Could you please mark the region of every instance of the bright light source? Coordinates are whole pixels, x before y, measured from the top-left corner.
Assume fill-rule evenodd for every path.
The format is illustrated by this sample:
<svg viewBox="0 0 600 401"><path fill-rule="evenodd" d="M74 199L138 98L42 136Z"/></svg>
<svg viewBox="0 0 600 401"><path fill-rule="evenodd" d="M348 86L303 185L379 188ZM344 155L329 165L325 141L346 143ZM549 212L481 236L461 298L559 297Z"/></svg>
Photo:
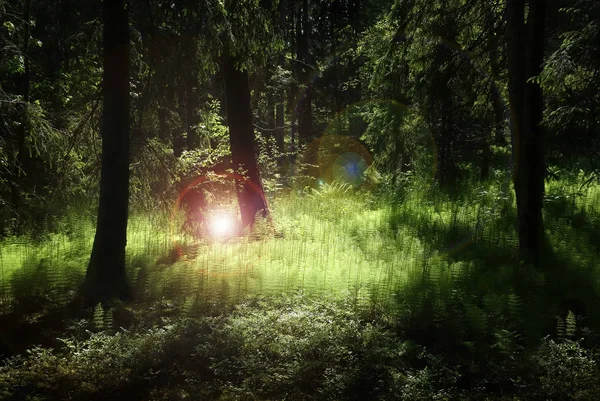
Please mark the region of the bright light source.
<svg viewBox="0 0 600 401"><path fill-rule="evenodd" d="M209 229L213 237L219 237L219 238L234 234L235 223L232 217L228 215L224 214L220 214L211 217L209 224Z"/></svg>

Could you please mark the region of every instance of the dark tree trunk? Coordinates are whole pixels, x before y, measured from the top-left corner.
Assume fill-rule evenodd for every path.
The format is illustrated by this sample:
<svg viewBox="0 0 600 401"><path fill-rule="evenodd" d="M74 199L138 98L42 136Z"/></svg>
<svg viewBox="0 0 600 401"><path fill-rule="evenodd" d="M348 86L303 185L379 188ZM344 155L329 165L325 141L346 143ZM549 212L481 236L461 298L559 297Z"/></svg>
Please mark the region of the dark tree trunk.
<svg viewBox="0 0 600 401"><path fill-rule="evenodd" d="M520 137L523 126L524 104L525 68L524 59L525 49L523 38L525 33L524 18L524 0L508 0L506 12L507 24L508 80L508 85L510 109L511 135L511 141L513 149L513 160L519 152L516 139Z"/></svg>
<svg viewBox="0 0 600 401"><path fill-rule="evenodd" d="M186 37L183 41L183 45L190 65L182 72L183 76L183 80L185 87L185 104L186 106L185 115L187 138L187 150L194 150L198 148L200 144L200 140L195 127L199 124L198 107L198 78L197 55L197 41L192 37Z"/></svg>
<svg viewBox="0 0 600 401"><path fill-rule="evenodd" d="M242 223L243 227L254 224L256 213L260 212L266 217L268 210L260 177L257 158L257 150L255 140L250 103L250 92L247 72L238 69L233 58L224 56L222 64L226 93L227 115L230 137L230 144L234 169L236 173L241 169L245 171L245 180L236 180L236 191L240 208Z"/></svg>
<svg viewBox="0 0 600 401"><path fill-rule="evenodd" d="M295 173L295 169L297 146L296 146L298 141L297 139L298 123L297 125L298 115L298 108L294 107L291 112L291 116L290 139L290 149L289 166L288 173L292 175ZM293 84L291 88L292 95L290 97L293 99L297 91L297 85Z"/></svg>
<svg viewBox="0 0 600 401"><path fill-rule="evenodd" d="M163 142L167 140L169 137L167 117L167 108L162 106L159 106L158 110L159 128L159 137Z"/></svg>
<svg viewBox="0 0 600 401"><path fill-rule="evenodd" d="M187 120L188 113L186 87L186 72L184 67L180 61L176 68L176 81L178 86L178 90L174 95L177 99L177 110L179 118L179 124L176 130L173 131L173 152L175 157L179 158L182 154L183 150L187 147L187 141L184 135L185 132L187 136L188 125Z"/></svg>
<svg viewBox="0 0 600 401"><path fill-rule="evenodd" d="M453 73L451 54L445 46L438 45L435 53L434 60L435 65L439 66L439 72L435 75L433 85L432 92L429 99L430 105L430 118L434 123L434 137L436 149L436 166L435 177L441 187L448 189L454 184L456 176L456 170L452 152L452 139L454 126L453 111L454 105L450 83Z"/></svg>
<svg viewBox="0 0 600 401"><path fill-rule="evenodd" d="M452 117L453 113L452 100L450 97L450 89L446 86L443 91L441 110L441 118L440 131L438 139L438 162L438 178L440 186L447 189L451 187L455 182L455 170L451 147L452 146L451 139L453 132L453 121Z"/></svg>
<svg viewBox="0 0 600 401"><path fill-rule="evenodd" d="M27 171L27 161L26 142L28 133L29 121L28 109L30 97L30 60L28 55L29 49L31 0L28 0L25 6L24 19L25 23L23 39L23 47L21 51L24 59L24 72L19 81L19 92L23 97L23 101L20 110L20 114L21 123L17 130L17 148L15 168L11 185L11 201L16 215L17 225L17 232L20 232L20 212L22 200L21 192L22 178L23 173Z"/></svg>
<svg viewBox="0 0 600 401"><path fill-rule="evenodd" d="M186 89L186 114L187 136L187 150L196 150L199 146L199 139L198 135L196 131L196 127L199 121L197 113L197 96L196 89L195 85L191 82L189 82Z"/></svg>
<svg viewBox="0 0 600 401"><path fill-rule="evenodd" d="M282 91L278 94L278 98L275 110L275 141L277 150L280 154L284 152L284 127L285 123L284 108L284 92ZM279 160L280 165L283 160Z"/></svg>
<svg viewBox="0 0 600 401"><path fill-rule="evenodd" d="M267 96L267 110L266 121L268 125L266 128L268 129L266 137L270 139L274 139L275 131L277 127L276 124L276 102L274 94L269 93Z"/></svg>
<svg viewBox="0 0 600 401"><path fill-rule="evenodd" d="M275 147L277 146L276 141L276 134L277 128L276 121L276 117L277 96L270 93L267 96L267 112L266 119L268 124L267 131L265 136L268 140L267 142L268 144L267 149L268 153L271 158L275 157L278 153Z"/></svg>
<svg viewBox="0 0 600 401"><path fill-rule="evenodd" d="M103 37L103 101L102 136L102 159L98 216L96 232L92 252L83 287L83 295L86 304L90 305L115 298L126 299L130 296L125 270L125 251L128 214L129 180L129 142L130 138L129 115L129 46L128 17L123 0L104 0L103 9L104 32Z"/></svg>
<svg viewBox="0 0 600 401"><path fill-rule="evenodd" d="M543 251L544 235L542 214L544 183L544 159L542 119L543 104L541 87L536 82L527 82L528 79L539 75L542 68L544 49L545 0L531 0L529 4L526 48L522 46L525 30L523 1L508 1L507 10L509 38L509 89L511 105L511 121L513 137L514 185L517 205L519 232L519 246L522 258L527 262L539 265Z"/></svg>
<svg viewBox="0 0 600 401"><path fill-rule="evenodd" d="M491 78L490 81L490 95L494 116L494 122L490 125L489 130L485 130L482 139L482 154L480 170L480 179L483 181L488 179L490 171L491 143L492 135L498 135L498 121L497 123L498 111L496 107L499 100L499 93L496 84L498 77L497 46L498 47L493 11L491 8L486 12L485 19L485 23L487 31L487 48L490 61Z"/></svg>
<svg viewBox="0 0 600 401"><path fill-rule="evenodd" d="M275 141L277 149L281 155L284 151L284 139L285 131L284 127L285 123L285 92L282 88L277 95L277 100L275 112ZM287 26L286 22L287 20L288 5L287 0L280 0L279 5L279 29L280 27L282 37L286 38ZM285 57L281 53L278 58L278 65L283 68L285 65ZM279 162L280 167L284 162L281 158Z"/></svg>
<svg viewBox="0 0 600 401"><path fill-rule="evenodd" d="M494 116L494 123L493 127L494 139L495 144L499 146L506 146L507 143L504 134L506 109L497 83L500 81L500 74L501 68L498 51L499 45L497 35L497 30L494 24L494 16L491 10L486 13L487 24L489 29L488 42L488 52L490 60L490 67L492 78L490 85L490 95Z"/></svg>
<svg viewBox="0 0 600 401"><path fill-rule="evenodd" d="M311 69L310 65L311 59L309 55L310 35L308 0L303 0L296 26L297 40L297 58L299 62L296 63L297 73L298 80L301 86L301 92L298 103L298 134L300 143L308 143L312 138L312 125L313 121L312 114L312 104Z"/></svg>
<svg viewBox="0 0 600 401"><path fill-rule="evenodd" d="M291 117L290 126L290 150L288 171L288 175L293 175L295 172L296 152L298 111L299 109L298 103L300 95L297 81L291 83L289 90L290 110ZM292 8L292 13L290 35L291 49L296 50L296 55L295 59L298 60L298 36L297 31L300 29L299 26L298 12L296 12L296 4ZM296 79L298 79L296 61L293 65L292 69L296 74Z"/></svg>
<svg viewBox="0 0 600 401"><path fill-rule="evenodd" d="M481 181L486 181L489 177L490 171L490 167L491 147L490 149L491 136L489 132L487 132L482 139L482 155L480 169L480 177Z"/></svg>
<svg viewBox="0 0 600 401"><path fill-rule="evenodd" d="M519 231L521 248L526 258L538 264L543 251L544 233L542 213L543 204L545 165L544 164L544 134L542 125L543 109L542 90L539 83L528 81L525 85L525 113L523 122L525 131L522 136L520 146L522 150L517 165L526 166L521 170L517 170L517 180L516 185L519 189L521 198L519 212L520 227ZM526 75L528 79L540 75L544 58L545 0L530 0L527 24L528 52L526 59Z"/></svg>
<svg viewBox="0 0 600 401"><path fill-rule="evenodd" d="M504 135L505 125L505 106L497 86L494 81L491 86L491 96L492 104L494 115L494 124L493 128L494 136L494 141L497 146L506 146L507 144L506 139Z"/></svg>

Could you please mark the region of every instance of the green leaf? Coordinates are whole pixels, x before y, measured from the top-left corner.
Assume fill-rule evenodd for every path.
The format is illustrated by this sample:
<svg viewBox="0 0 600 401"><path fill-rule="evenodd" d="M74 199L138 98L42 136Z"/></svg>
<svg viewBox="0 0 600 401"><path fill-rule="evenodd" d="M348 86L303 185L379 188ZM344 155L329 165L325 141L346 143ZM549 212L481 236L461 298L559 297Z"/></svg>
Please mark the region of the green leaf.
<svg viewBox="0 0 600 401"><path fill-rule="evenodd" d="M11 34L15 31L15 27L13 23L9 21L5 21L3 24L3 25L9 32Z"/></svg>

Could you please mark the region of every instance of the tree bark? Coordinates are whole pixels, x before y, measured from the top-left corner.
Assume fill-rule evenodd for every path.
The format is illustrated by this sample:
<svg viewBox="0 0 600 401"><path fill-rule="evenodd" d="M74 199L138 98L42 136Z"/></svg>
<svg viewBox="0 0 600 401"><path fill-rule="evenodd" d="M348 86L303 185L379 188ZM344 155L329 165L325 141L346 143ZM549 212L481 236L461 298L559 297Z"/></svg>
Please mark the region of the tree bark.
<svg viewBox="0 0 600 401"><path fill-rule="evenodd" d="M494 123L493 127L494 139L495 144L499 146L506 146L507 144L504 134L506 110L502 100L502 97L497 83L500 82L500 76L501 66L498 60L499 58L498 50L499 46L496 32L497 30L494 24L494 16L491 10L486 13L487 25L489 30L488 43L488 52L490 60L490 67L492 79L490 85L490 94L494 116Z"/></svg>
<svg viewBox="0 0 600 401"><path fill-rule="evenodd" d="M285 99L283 90L278 95L277 103L275 110L275 139L276 147L280 155L284 152L284 127L285 123L284 108L284 103ZM280 157L279 162L280 166L283 162L283 161Z"/></svg>
<svg viewBox="0 0 600 401"><path fill-rule="evenodd" d="M508 33L509 93L511 108L511 126L512 130L514 167L513 176L517 206L519 233L519 247L523 261L539 266L544 246L544 234L542 213L544 186L544 163L543 130L541 126L543 106L542 91L538 83L526 81L541 74L544 51L544 38L545 0L530 0L526 30L524 23L524 1L512 0L507 3ZM526 46L523 46L525 31L527 35Z"/></svg>
<svg viewBox="0 0 600 401"><path fill-rule="evenodd" d="M93 247L83 286L84 301L88 305L108 301L113 298L128 299L130 294L125 271L125 254L128 212L129 184L129 148L130 144L129 97L129 46L128 17L123 0L104 0L103 9L104 30L103 35L103 114L101 131L102 135L102 158L98 218Z"/></svg>
<svg viewBox="0 0 600 401"><path fill-rule="evenodd" d="M229 56L225 56L222 61L223 75L225 81L227 112L233 166L237 173L241 169L245 171L243 180L236 180L236 192L240 209L243 228L253 224L257 213L261 213L265 217L269 214L259 172L257 156L257 151L250 104L250 92L247 71L240 70L235 64L235 60Z"/></svg>
<svg viewBox="0 0 600 401"><path fill-rule="evenodd" d="M284 151L284 136L285 132L284 128L285 122L285 92L282 88L277 95L277 100L275 114L275 141L277 149L281 156ZM279 26L283 39L286 35L287 27L286 21L287 19L288 5L287 0L280 0L279 7ZM285 64L285 58L283 54L280 54L278 58L278 65L283 68ZM283 164L284 160L280 157L279 162L280 167Z"/></svg>
<svg viewBox="0 0 600 401"><path fill-rule="evenodd" d="M186 90L186 117L187 139L187 150L194 150L198 148L200 143L198 135L196 131L196 127L199 123L199 119L197 113L197 97L196 88L192 82L188 82Z"/></svg>
<svg viewBox="0 0 600 401"><path fill-rule="evenodd" d="M191 64L184 73L184 80L186 96L186 114L185 118L186 122L187 140L187 150L194 150L198 148L200 144L200 139L195 127L198 125L200 120L197 112L198 104L198 94L197 49L197 44L195 39L191 38L185 38L183 45L185 46L187 55Z"/></svg>
<svg viewBox="0 0 600 401"><path fill-rule="evenodd" d="M29 115L28 111L30 94L30 60L28 55L29 51L30 24L31 14L31 0L28 0L25 6L24 17L25 24L23 38L23 47L21 51L24 61L24 72L19 81L19 91L23 98L20 113L21 124L17 129L17 149L15 167L13 174L13 179L10 186L11 190L11 199L14 210L17 223L16 232L20 233L21 228L20 213L22 198L21 194L22 178L23 173L27 171L27 161L26 142L28 133L29 121Z"/></svg>
<svg viewBox="0 0 600 401"><path fill-rule="evenodd" d="M158 109L159 131L158 136L162 142L166 141L169 137L169 132L167 120L167 112L168 112L167 108L162 106L163 105L159 105Z"/></svg>
<svg viewBox="0 0 600 401"><path fill-rule="evenodd" d="M301 86L302 94L299 98L298 105L298 134L300 143L308 143L312 138L312 125L313 121L312 114L312 102L311 73L310 65L311 59L309 55L310 38L309 11L308 0L303 0L298 19L296 28L298 49L297 56L298 61L296 65L298 80Z"/></svg>
<svg viewBox="0 0 600 401"><path fill-rule="evenodd" d="M523 38L525 33L524 18L524 0L508 0L506 12L507 20L508 83L509 97L510 108L511 140L513 151L513 160L519 151L516 139L520 137L523 126L524 102L525 69L524 60L525 49Z"/></svg>
<svg viewBox="0 0 600 401"><path fill-rule="evenodd" d="M527 23L528 53L526 57L526 75L528 79L525 85L525 113L523 122L525 131L521 141L521 151L518 165L527 165L527 167L517 172L517 184L520 188L522 206L519 211L520 227L520 242L525 258L539 264L543 250L544 232L542 212L543 204L545 165L544 167L544 133L541 125L543 116L543 104L542 89L538 82L529 80L541 74L544 55L544 44L545 14L546 0L531 0L529 4L529 10Z"/></svg>

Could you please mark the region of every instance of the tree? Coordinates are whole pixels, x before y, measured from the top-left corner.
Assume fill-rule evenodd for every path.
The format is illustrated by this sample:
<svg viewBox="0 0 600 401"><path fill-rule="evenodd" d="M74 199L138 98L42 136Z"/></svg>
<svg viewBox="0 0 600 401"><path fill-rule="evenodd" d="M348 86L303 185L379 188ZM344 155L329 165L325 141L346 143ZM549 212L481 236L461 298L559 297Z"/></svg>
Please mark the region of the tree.
<svg viewBox="0 0 600 401"><path fill-rule="evenodd" d="M24 16L25 26L23 38L23 47L21 52L24 60L24 66L23 73L19 80L19 91L22 98L21 122L17 129L17 153L15 167L17 171L13 174L15 178L11 187L13 205L18 216L21 201L20 184L22 173L27 170L26 166L27 160L26 143L29 123L28 118L28 109L30 98L30 71L29 46L31 10L31 0L28 0L25 5Z"/></svg>
<svg viewBox="0 0 600 401"><path fill-rule="evenodd" d="M225 56L222 63L222 72L225 84L227 102L227 117L229 128L231 152L234 168L244 170L245 179L236 181L236 191L240 209L243 227L253 224L256 213L262 212L265 217L268 211L258 167L257 154L250 102L250 92L247 71L240 69L233 57Z"/></svg>
<svg viewBox="0 0 600 401"><path fill-rule="evenodd" d="M513 152L514 168L513 177L517 206L519 234L519 247L523 260L539 265L543 249L544 234L542 213L544 186L544 158L542 118L543 108L542 90L537 79L542 70L544 47L545 0L531 0L529 4L527 25L524 21L525 7L523 0L508 0L507 7L509 97L511 109L511 125L513 137ZM522 41L526 32L527 42Z"/></svg>
<svg viewBox="0 0 600 401"><path fill-rule="evenodd" d="M103 111L101 131L102 139L102 156L100 186L100 194L97 224L93 247L83 286L83 293L86 304L93 304L99 301L107 301L114 297L125 299L130 295L125 272L125 254L128 213L129 183L129 141L130 137L129 116L129 36L128 17L124 0L105 0L103 7Z"/></svg>
<svg viewBox="0 0 600 401"><path fill-rule="evenodd" d="M313 89L311 83L312 70L314 69L310 55L310 43L309 4L308 0L303 0L298 10L298 14L296 22L297 50L296 73L301 90L299 95L297 108L298 118L298 134L300 143L308 143L312 137L312 127L313 123L312 106L312 95Z"/></svg>
<svg viewBox="0 0 600 401"><path fill-rule="evenodd" d="M233 167L236 174L243 173L243 179L236 176L236 192L240 209L243 228L253 224L257 213L261 212L263 216L267 216L268 210L258 166L258 155L252 118L251 93L249 82L249 70L253 67L257 69L265 65L269 55L280 49L280 38L274 32L273 26L281 17L276 3L267 2L241 1L225 1L227 20L221 42L224 43L223 54L220 60L221 73L225 86L227 117L230 139L230 145ZM253 21L251 27L247 21Z"/></svg>

